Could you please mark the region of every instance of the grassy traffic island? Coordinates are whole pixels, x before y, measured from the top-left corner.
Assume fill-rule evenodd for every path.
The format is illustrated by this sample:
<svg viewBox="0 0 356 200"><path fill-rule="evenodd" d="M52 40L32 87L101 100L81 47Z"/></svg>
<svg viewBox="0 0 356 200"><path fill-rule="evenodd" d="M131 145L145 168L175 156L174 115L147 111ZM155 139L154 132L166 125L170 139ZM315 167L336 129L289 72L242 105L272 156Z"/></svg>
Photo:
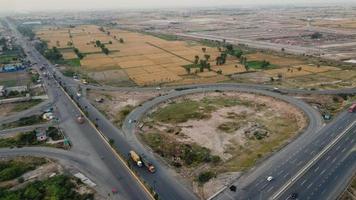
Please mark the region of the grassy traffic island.
<svg viewBox="0 0 356 200"><path fill-rule="evenodd" d="M143 121L143 125L140 131L140 138L156 153L160 156L179 173L185 178L192 182L194 190L203 198L207 198L221 188L226 181L253 167L256 163L280 148L304 129L308 123L302 111L285 102L270 97L247 93L225 92L195 94L179 98L173 102L161 105L156 109L151 111Z"/></svg>
<svg viewBox="0 0 356 200"><path fill-rule="evenodd" d="M5 200L13 200L17 199L30 200L45 200L49 199L56 200L70 199L83 200L89 200L94 199L94 194L93 190L84 185L80 180L75 178L68 174L64 168L53 161L45 158L30 157L26 156L27 157L5 158L0 158L0 199Z"/></svg>
<svg viewBox="0 0 356 200"><path fill-rule="evenodd" d="M67 149L71 147L70 146L69 142L65 140L63 133L60 129L51 126L51 127L40 129L36 129L32 131L13 134L4 135L0 137L0 148L11 148L18 147L18 148L26 146L41 146L59 148Z"/></svg>

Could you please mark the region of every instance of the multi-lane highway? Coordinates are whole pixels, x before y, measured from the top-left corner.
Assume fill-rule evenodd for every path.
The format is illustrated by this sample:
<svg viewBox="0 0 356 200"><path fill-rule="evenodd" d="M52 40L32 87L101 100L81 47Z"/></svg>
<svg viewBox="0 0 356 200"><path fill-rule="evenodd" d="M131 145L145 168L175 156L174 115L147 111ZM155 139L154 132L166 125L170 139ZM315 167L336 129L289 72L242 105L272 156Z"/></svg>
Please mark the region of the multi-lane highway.
<svg viewBox="0 0 356 200"><path fill-rule="evenodd" d="M46 89L56 101L55 105L57 113L62 121L62 126L65 131L70 133L69 137L74 145L71 152L89 154L93 164L100 162L99 166L104 168L105 173L109 182L122 190L121 198L130 199L145 199L150 197L136 179L112 151L103 138L114 140L113 146L121 153L121 157L126 158L129 150L134 149L140 153L145 153L157 167L157 171L154 175L141 168L134 168L142 179L150 185L159 195L160 199L197 199L188 186L179 180L179 176L170 170L139 142L135 134L136 123L129 122L139 120L153 107L163 102L182 95L200 92L206 92L218 90L231 90L258 93L282 99L300 108L309 117L309 126L302 135L258 166L246 173L232 184L238 187L236 192L232 192L227 188L216 194L215 199L266 199L270 198L285 199L293 192L297 192L301 198L326 199L331 198L340 193L343 187L335 187L345 183L355 169L354 140L355 129L351 124L355 121L356 115L344 112L329 124L323 127L322 120L316 110L299 100L279 93L305 93L332 94L345 93L352 94L356 93L356 89L348 89L336 91L312 91L279 89L277 94L271 86L239 84L213 84L184 86L184 90L173 90L177 88L166 88L167 94L146 102L129 114L123 125L123 131L117 128L96 109L90 103L85 97L76 97L78 83L64 76L40 54L16 31L14 26L10 24L12 29L31 61L47 67L50 77L55 74L56 79L45 80ZM74 119L80 112L73 102L58 85L59 81L66 90L68 95L73 96L75 101L85 112L90 120L96 124L97 128L88 123L81 125L75 124ZM100 88L108 90L152 90L152 88L122 88L91 86L84 86L90 88ZM274 180L270 182L266 181L266 176L273 176ZM300 190L304 187L310 186L307 190ZM322 190L334 186L333 189ZM326 198L317 198L321 195ZM346 134L339 138L340 134Z"/></svg>
<svg viewBox="0 0 356 200"><path fill-rule="evenodd" d="M61 122L60 126L65 132L73 144L71 152L81 156L71 157L66 157L70 160L74 160L77 163L83 163L83 159L96 167L91 170L93 180L102 183L99 186L101 190L107 192L103 194L107 197L107 193L111 193L111 189L114 188L120 192L114 196L110 196L111 199L151 199L151 197L144 187L137 181L137 177L131 175L130 171L123 162L118 159L116 155L105 141L101 137L95 127L88 123L80 125L75 122L76 117L80 114L80 111L75 104L58 84L58 81L53 78L48 78L42 77L47 91L48 95L53 98L54 102L53 106L55 111ZM48 66L49 77L53 77L54 72L55 73L59 74L51 64L41 55L34 49L32 45L19 34L14 26L10 22L9 24L11 29L18 41L17 41L27 53L27 58L33 63L38 63L38 66ZM81 164L79 170L86 172L88 169L85 164ZM45 154L49 149L41 149L36 152L44 151L41 153Z"/></svg>

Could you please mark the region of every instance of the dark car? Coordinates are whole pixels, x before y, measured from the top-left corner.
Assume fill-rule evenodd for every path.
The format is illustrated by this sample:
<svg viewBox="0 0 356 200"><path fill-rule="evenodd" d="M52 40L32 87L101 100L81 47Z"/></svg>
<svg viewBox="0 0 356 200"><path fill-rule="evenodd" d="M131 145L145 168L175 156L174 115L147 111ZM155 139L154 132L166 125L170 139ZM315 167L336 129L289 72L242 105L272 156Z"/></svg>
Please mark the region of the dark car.
<svg viewBox="0 0 356 200"><path fill-rule="evenodd" d="M290 195L290 199L297 199L298 197L298 193L293 193Z"/></svg>

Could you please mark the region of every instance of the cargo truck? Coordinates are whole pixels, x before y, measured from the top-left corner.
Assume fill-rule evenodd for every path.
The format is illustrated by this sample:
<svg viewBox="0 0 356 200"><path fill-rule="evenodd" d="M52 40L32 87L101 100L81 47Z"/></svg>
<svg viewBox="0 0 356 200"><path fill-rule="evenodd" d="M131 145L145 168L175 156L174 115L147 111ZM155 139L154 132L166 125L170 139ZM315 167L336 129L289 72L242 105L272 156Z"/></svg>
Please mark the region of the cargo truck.
<svg viewBox="0 0 356 200"><path fill-rule="evenodd" d="M155 168L153 164L147 159L145 155L142 154L141 157L142 162L144 166L148 169L149 172L153 173L155 172Z"/></svg>
<svg viewBox="0 0 356 200"><path fill-rule="evenodd" d="M131 150L129 153L129 155L134 162L135 162L138 167L142 167L142 162L140 157L136 152Z"/></svg>
<svg viewBox="0 0 356 200"><path fill-rule="evenodd" d="M349 109L348 111L351 113L352 113L356 112L356 103L354 103Z"/></svg>

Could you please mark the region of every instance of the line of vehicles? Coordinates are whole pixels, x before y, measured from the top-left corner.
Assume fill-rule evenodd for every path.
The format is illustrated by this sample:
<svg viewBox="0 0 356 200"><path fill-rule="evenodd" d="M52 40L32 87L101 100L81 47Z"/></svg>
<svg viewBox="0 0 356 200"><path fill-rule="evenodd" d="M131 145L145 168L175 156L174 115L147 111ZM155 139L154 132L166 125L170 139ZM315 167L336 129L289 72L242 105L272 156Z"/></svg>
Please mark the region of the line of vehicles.
<svg viewBox="0 0 356 200"><path fill-rule="evenodd" d="M143 155L138 155L135 151L131 150L129 153L130 158L133 160L138 167L142 167L143 166L147 168L147 169L150 173L154 173L156 170L153 164L142 154Z"/></svg>

